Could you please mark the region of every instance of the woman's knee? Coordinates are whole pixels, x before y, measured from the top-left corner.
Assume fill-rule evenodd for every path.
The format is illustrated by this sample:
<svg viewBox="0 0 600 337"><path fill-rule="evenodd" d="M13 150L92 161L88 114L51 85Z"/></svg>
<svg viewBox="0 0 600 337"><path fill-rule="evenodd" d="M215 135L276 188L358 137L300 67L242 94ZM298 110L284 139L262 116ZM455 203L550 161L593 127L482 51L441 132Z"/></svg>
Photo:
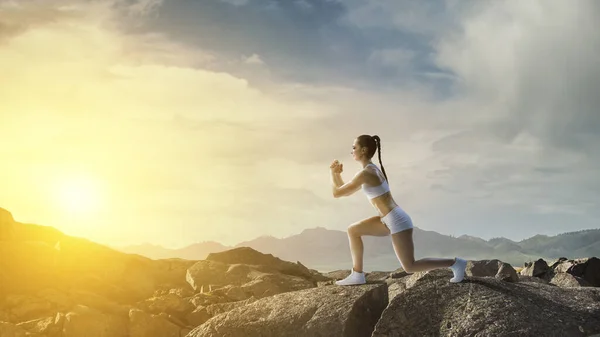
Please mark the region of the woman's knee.
<svg viewBox="0 0 600 337"><path fill-rule="evenodd" d="M359 226L358 228L358 224L353 224L349 226L348 225L347 232L349 236L359 237L361 236Z"/></svg>

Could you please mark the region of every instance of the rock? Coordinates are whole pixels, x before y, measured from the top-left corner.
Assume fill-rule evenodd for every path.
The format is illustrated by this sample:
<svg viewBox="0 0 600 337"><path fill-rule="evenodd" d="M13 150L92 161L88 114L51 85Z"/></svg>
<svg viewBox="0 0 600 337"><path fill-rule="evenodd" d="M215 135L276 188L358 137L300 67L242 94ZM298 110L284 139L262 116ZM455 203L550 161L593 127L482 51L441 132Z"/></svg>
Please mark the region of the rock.
<svg viewBox="0 0 600 337"><path fill-rule="evenodd" d="M0 207L0 242L4 241L8 241L13 239L15 235L16 225L12 215L10 212Z"/></svg>
<svg viewBox="0 0 600 337"><path fill-rule="evenodd" d="M384 311L373 332L373 337L416 336L585 336L600 332L600 289L592 288L561 288L551 285L539 283L504 282L495 278L473 276L460 283L450 283L451 271L442 269L411 275L406 285L412 285L393 299Z"/></svg>
<svg viewBox="0 0 600 337"><path fill-rule="evenodd" d="M468 261L466 271L466 276L489 277L494 277L504 281L511 282L518 282L519 278L515 269L509 264L496 259L490 260L474 260Z"/></svg>
<svg viewBox="0 0 600 337"><path fill-rule="evenodd" d="M52 287L58 283L54 278L56 271L52 268L55 261L56 250L45 242L29 242L9 241L0 243L0 256L10 256L10 259L0 259L0 269L3 274L2 280L2 285L4 289L0 289L6 293L31 293L47 287Z"/></svg>
<svg viewBox="0 0 600 337"><path fill-rule="evenodd" d="M297 276L312 280L313 279L313 275L310 270L299 262L295 263L284 261L270 254L264 254L249 247L240 247L221 252L208 254L206 260L219 262L229 264L263 265L271 268L275 271L285 274Z"/></svg>
<svg viewBox="0 0 600 337"><path fill-rule="evenodd" d="M337 271L332 271L324 274L324 276L332 280L338 280L346 278L351 272L351 270L335 270Z"/></svg>
<svg viewBox="0 0 600 337"><path fill-rule="evenodd" d="M407 273L403 268L399 268L394 271L390 273L390 278L395 279L402 278L410 275L412 274Z"/></svg>
<svg viewBox="0 0 600 337"><path fill-rule="evenodd" d="M401 293L406 289L406 279L402 278L404 279L390 279L386 280L386 282L388 286L388 297L390 301Z"/></svg>
<svg viewBox="0 0 600 337"><path fill-rule="evenodd" d="M231 266L227 264L215 261L201 260L190 267L187 271L186 278L187 282L191 285L194 290L198 291L205 286L207 287L212 284L229 285L227 284L237 285L241 285L251 280L247 277L251 270L250 267L243 265L235 265Z"/></svg>
<svg viewBox="0 0 600 337"><path fill-rule="evenodd" d="M175 289L170 289L168 293L170 294L174 294L178 296L183 298L193 296L194 292L190 289L184 288L177 288Z"/></svg>
<svg viewBox="0 0 600 337"><path fill-rule="evenodd" d="M186 320L190 325L194 326L198 326L202 324L212 317L213 316L209 314L204 306L198 306L196 309L186 316Z"/></svg>
<svg viewBox="0 0 600 337"><path fill-rule="evenodd" d="M549 268L545 260L541 259L538 259L538 260L532 263L526 264L526 265L521 271L521 275L527 276L531 276L540 277L546 272L550 269Z"/></svg>
<svg viewBox="0 0 600 337"><path fill-rule="evenodd" d="M312 279L317 282L323 282L330 281L331 279L322 274L318 271L313 269L309 269L310 272L312 276ZM298 262L299 264L301 263L299 262Z"/></svg>
<svg viewBox="0 0 600 337"><path fill-rule="evenodd" d="M37 298L48 301L54 305L57 311L67 311L74 305L73 301L69 295L62 291L57 290L52 288L47 288L37 292L36 295Z"/></svg>
<svg viewBox="0 0 600 337"><path fill-rule="evenodd" d="M470 260L467 262L467 266L465 271L465 275L469 276L486 277L494 277L498 272L503 262L496 259L492 260Z"/></svg>
<svg viewBox="0 0 600 337"><path fill-rule="evenodd" d="M561 272L568 273L572 275L583 279L591 285L595 287L600 287L600 259L596 257L591 257L589 258L578 259L572 260L564 260L560 262L555 263L554 271L559 273Z"/></svg>
<svg viewBox="0 0 600 337"><path fill-rule="evenodd" d="M390 278L391 273L390 272L378 271L372 271L374 272L369 272L365 273L365 277L367 282L369 283L378 282L382 282L389 278Z"/></svg>
<svg viewBox="0 0 600 337"><path fill-rule="evenodd" d="M170 315L166 313L161 313L157 315L157 316L161 317L174 324L178 326L183 328L184 327L193 328L193 325L192 327L185 323L180 319L177 317L173 315Z"/></svg>
<svg viewBox="0 0 600 337"><path fill-rule="evenodd" d="M72 290L68 292L72 302L81 305L97 310L106 314L110 314L123 317L126 317L129 313L131 306L127 305L118 304L105 297L96 294L88 291L76 290Z"/></svg>
<svg viewBox="0 0 600 337"><path fill-rule="evenodd" d="M67 313L65 319L63 327L63 337L78 337L82 336L91 337L128 337L129 319L125 317L104 314L94 309L80 305L76 305L71 312Z"/></svg>
<svg viewBox="0 0 600 337"><path fill-rule="evenodd" d="M546 280L538 277L529 276L525 276L521 275L519 277L519 282L523 282L528 283L526 282L533 283L537 283L548 284L550 283Z"/></svg>
<svg viewBox="0 0 600 337"><path fill-rule="evenodd" d="M552 268L553 271L557 273L567 273L570 269L571 271L575 261L573 260L561 260L563 261L553 263Z"/></svg>
<svg viewBox="0 0 600 337"><path fill-rule="evenodd" d="M56 316L50 316L45 318L41 318L17 324L17 326L22 328L31 334L42 334L48 336L61 336L62 332L62 324L56 320Z"/></svg>
<svg viewBox="0 0 600 337"><path fill-rule="evenodd" d="M213 304L206 307L207 313L212 317L232 310L235 308L242 306L247 305L256 301L257 299L253 297L242 301Z"/></svg>
<svg viewBox="0 0 600 337"><path fill-rule="evenodd" d="M241 290L245 293L248 293L257 298L266 297L285 292L300 290L315 287L312 282L300 277L283 274L263 274L258 276L253 280L241 286Z"/></svg>
<svg viewBox="0 0 600 337"><path fill-rule="evenodd" d="M147 312L155 314L165 313L172 314L177 316L184 317L193 311L195 307L194 305L190 304L190 302L173 293L151 298L139 303L139 308ZM132 311L129 311L130 316Z"/></svg>
<svg viewBox="0 0 600 337"><path fill-rule="evenodd" d="M180 337L181 328L163 317L149 314L137 309L132 309L129 313L129 337Z"/></svg>
<svg viewBox="0 0 600 337"><path fill-rule="evenodd" d="M389 278L393 277L394 273L387 272L381 271L374 271L372 272L366 272L365 277L368 283L371 282L382 282ZM346 278L351 272L351 270L338 270L326 273L323 275L330 280L340 280Z"/></svg>
<svg viewBox="0 0 600 337"><path fill-rule="evenodd" d="M515 269L509 264L500 262L500 267L496 275L495 274L495 278L508 282L517 282L519 281L519 277Z"/></svg>
<svg viewBox="0 0 600 337"><path fill-rule="evenodd" d="M345 287L338 286L326 287L320 287L285 293L262 299L247 305L236 308L226 313L214 317L190 332L188 337L214 337L219 336L238 337L253 337L257 336L266 337L293 337L358 336L370 336L374 326L388 302L386 284L368 284L359 286Z"/></svg>
<svg viewBox="0 0 600 337"><path fill-rule="evenodd" d="M54 314L53 305L49 301L31 296L20 295L18 296L13 295L6 298L6 305L11 315L14 315L16 322L23 322Z"/></svg>
<svg viewBox="0 0 600 337"><path fill-rule="evenodd" d="M11 323L5 322L1 322L0 320L0 336L5 337L26 337L27 335L27 331Z"/></svg>
<svg viewBox="0 0 600 337"><path fill-rule="evenodd" d="M569 260L565 257L561 257L555 261L551 264L550 263L550 268L553 269L554 269L563 262Z"/></svg>
<svg viewBox="0 0 600 337"><path fill-rule="evenodd" d="M592 285L580 277L574 276L568 273L558 272L560 273L547 273L546 279L552 284L556 285L560 287L587 287Z"/></svg>
<svg viewBox="0 0 600 337"><path fill-rule="evenodd" d="M201 293L196 295L186 300L190 303L195 307L202 306L206 306L211 304L229 302L232 300L221 294L209 293Z"/></svg>
<svg viewBox="0 0 600 337"><path fill-rule="evenodd" d="M330 280L328 281L321 281L317 282L317 287L320 287L334 285L335 283L335 281L334 280Z"/></svg>
<svg viewBox="0 0 600 337"><path fill-rule="evenodd" d="M251 294L245 291L239 286L229 285L222 287L209 293L227 297L232 301L239 301L244 300L252 296Z"/></svg>

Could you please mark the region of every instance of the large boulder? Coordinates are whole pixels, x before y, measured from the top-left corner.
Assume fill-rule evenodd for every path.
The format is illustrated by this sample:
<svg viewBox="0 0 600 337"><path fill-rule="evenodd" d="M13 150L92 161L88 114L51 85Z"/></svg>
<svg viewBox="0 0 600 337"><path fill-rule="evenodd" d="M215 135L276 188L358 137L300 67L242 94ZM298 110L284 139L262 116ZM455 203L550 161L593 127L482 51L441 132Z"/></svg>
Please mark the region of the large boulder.
<svg viewBox="0 0 600 337"><path fill-rule="evenodd" d="M561 272L557 273L551 272L546 272L545 279L550 283L556 285L560 287L581 287L592 286L588 282L581 278L570 274Z"/></svg>
<svg viewBox="0 0 600 337"><path fill-rule="evenodd" d="M278 293L309 288L316 286L315 281L302 277L279 272L267 273L262 271L254 265L236 264L230 265L216 261L202 260L189 267L186 277L189 284L197 291L205 292L215 286L217 286L224 289L219 292L216 288L215 294L223 293L232 291L230 286L240 286L236 293L229 294L239 300L245 299L254 296L258 298L273 295Z"/></svg>
<svg viewBox="0 0 600 337"><path fill-rule="evenodd" d="M540 277L542 276L550 269L546 261L542 259L538 259L537 261L531 262L526 263L524 267L521 271L520 274L526 276L531 276Z"/></svg>
<svg viewBox="0 0 600 337"><path fill-rule="evenodd" d="M600 259L596 257L589 257L591 258L586 258L570 260L562 259L555 263L553 270L557 273L568 273L584 280L591 285L595 287L600 287Z"/></svg>
<svg viewBox="0 0 600 337"><path fill-rule="evenodd" d="M460 283L450 283L451 271L442 269L421 273L413 274L407 282L407 289L392 299L375 328L372 337L415 336L586 336L600 332L600 289L592 288L562 288L541 283L505 282L497 278L473 276Z"/></svg>
<svg viewBox="0 0 600 337"><path fill-rule="evenodd" d="M299 262L295 263L284 261L270 254L264 254L249 247L241 247L221 252L208 254L206 260L219 262L227 264L261 265L267 268L260 270L267 272L272 272L276 271L283 274L287 274L302 277L308 279L313 279L314 275L310 270Z"/></svg>
<svg viewBox="0 0 600 337"><path fill-rule="evenodd" d="M228 265L228 264L215 261L201 260L192 265L187 271L186 278L187 282L191 285L194 290L198 291L206 289L211 285L240 285L250 281L250 277L248 275L252 269L246 265Z"/></svg>
<svg viewBox="0 0 600 337"><path fill-rule="evenodd" d="M519 278L515 269L509 264L496 259L490 260L480 260L468 261L466 271L466 276L489 277L495 277L501 280L509 282L517 282Z"/></svg>
<svg viewBox="0 0 600 337"><path fill-rule="evenodd" d="M284 293L258 300L250 304L238 307L224 314L215 316L189 333L187 337L215 337L219 336L238 337L314 337L337 336L370 336L377 321L388 302L386 284L368 284L359 286L346 287L336 286L328 286Z"/></svg>
<svg viewBox="0 0 600 337"><path fill-rule="evenodd" d="M215 316L226 312L238 307L244 306L257 300L253 297L242 301L212 304L207 306L199 306L191 313L186 317L188 323L194 326L198 326L202 324L211 318Z"/></svg>

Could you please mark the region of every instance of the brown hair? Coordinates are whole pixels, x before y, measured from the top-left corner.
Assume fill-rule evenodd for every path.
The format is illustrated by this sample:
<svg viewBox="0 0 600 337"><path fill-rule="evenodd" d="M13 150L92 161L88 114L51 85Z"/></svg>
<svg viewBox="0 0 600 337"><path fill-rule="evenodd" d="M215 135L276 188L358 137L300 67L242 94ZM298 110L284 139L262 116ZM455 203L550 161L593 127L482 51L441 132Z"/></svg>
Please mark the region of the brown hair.
<svg viewBox="0 0 600 337"><path fill-rule="evenodd" d="M372 136L368 135L362 135L357 138L358 143L361 147L365 147L368 149L367 156L370 160L373 157L376 151L378 152L378 156L381 169L387 181L388 179L385 170L382 163L381 156L381 141L380 137L376 135Z"/></svg>

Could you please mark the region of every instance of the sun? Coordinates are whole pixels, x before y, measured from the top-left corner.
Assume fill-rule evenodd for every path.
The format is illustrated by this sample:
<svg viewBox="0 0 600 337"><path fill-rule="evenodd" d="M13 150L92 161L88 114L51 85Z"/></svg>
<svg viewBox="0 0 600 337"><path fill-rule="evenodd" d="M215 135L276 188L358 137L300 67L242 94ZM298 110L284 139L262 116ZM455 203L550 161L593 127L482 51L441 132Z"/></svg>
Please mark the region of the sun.
<svg viewBox="0 0 600 337"><path fill-rule="evenodd" d="M62 208L72 214L88 214L98 211L101 201L101 191L99 182L89 177L81 175L82 176L71 176L63 178L56 186L58 200Z"/></svg>

